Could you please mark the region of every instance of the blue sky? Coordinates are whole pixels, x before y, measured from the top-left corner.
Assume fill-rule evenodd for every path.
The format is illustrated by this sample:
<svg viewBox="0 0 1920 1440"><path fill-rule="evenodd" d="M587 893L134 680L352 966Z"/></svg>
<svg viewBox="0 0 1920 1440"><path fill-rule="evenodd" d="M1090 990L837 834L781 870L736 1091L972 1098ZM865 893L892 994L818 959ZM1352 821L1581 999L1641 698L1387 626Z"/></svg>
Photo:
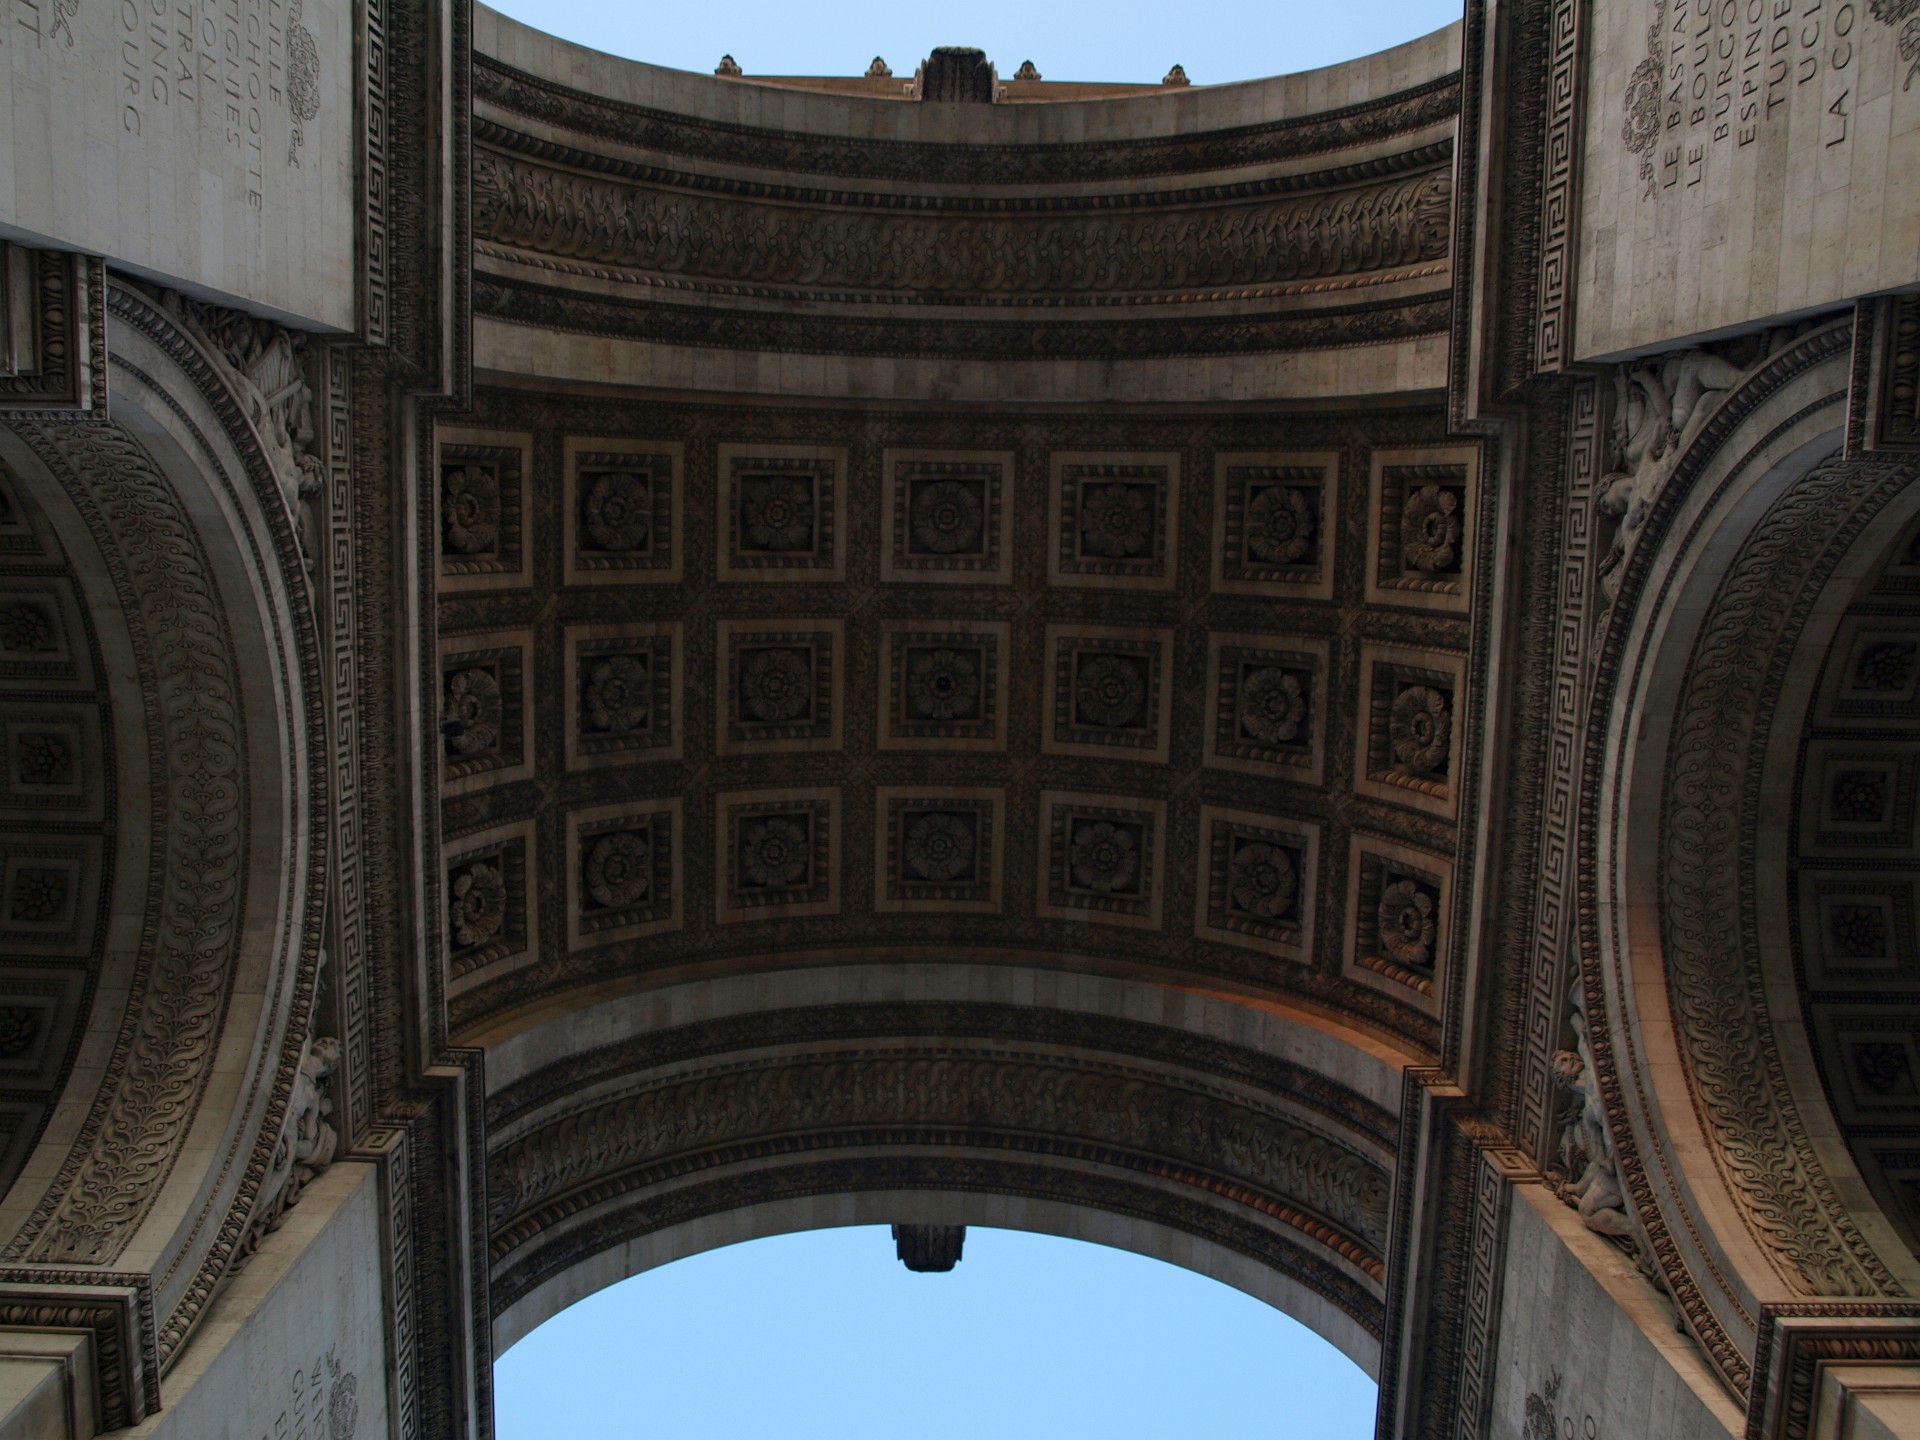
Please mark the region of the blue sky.
<svg viewBox="0 0 1920 1440"><path fill-rule="evenodd" d="M1109 0L1097 6L1046 0L971 0L967 3L902 4L894 0L839 0L828 6L754 0L750 3L672 5L610 4L603 0L489 0L516 19L602 50L672 67L710 72L724 53L731 53L749 74L861 75L877 53L904 77L938 44L982 47L1006 77L1029 58L1048 79L1156 82L1178 61L1195 84L1225 82L1313 68L1379 50L1446 25L1461 16L1460 0L1374 0L1345 4L1295 0L1192 6L1145 0Z"/></svg>
<svg viewBox="0 0 1920 1440"><path fill-rule="evenodd" d="M610 1287L564 1311L500 1358L495 1373L499 1440L586 1436L670 1440L1164 1440L1202 1434L1214 1440L1357 1440L1373 1435L1374 1384L1352 1362L1284 1314L1216 1281L1130 1252L1021 1232L970 1228L961 1265L948 1274L914 1275L899 1263L886 1227L853 1227L782 1236L702 1253Z"/></svg>

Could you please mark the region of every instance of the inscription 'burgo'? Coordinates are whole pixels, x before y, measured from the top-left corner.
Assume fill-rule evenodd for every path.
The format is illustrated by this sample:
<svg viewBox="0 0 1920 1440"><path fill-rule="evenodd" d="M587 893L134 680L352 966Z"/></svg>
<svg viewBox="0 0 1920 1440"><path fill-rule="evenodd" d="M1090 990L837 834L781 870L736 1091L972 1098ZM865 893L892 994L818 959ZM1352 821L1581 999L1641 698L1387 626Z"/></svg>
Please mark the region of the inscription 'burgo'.
<svg viewBox="0 0 1920 1440"><path fill-rule="evenodd" d="M1845 144L1852 130L1858 50L1865 24L1908 22L1900 41L1903 57L1920 38L1920 17L1908 17L1898 0L1656 0L1646 56L1631 73L1624 96L1623 143L1638 157L1644 196L1703 183L1712 156L1750 146L1804 88L1813 84L1825 111L1820 140L1827 149Z"/></svg>

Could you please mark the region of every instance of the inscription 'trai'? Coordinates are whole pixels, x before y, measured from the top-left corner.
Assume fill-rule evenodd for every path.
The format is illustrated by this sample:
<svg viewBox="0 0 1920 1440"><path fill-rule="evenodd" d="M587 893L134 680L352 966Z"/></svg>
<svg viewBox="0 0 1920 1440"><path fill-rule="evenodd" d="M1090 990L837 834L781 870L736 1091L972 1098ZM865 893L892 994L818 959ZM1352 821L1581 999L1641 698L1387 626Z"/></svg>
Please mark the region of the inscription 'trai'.
<svg viewBox="0 0 1920 1440"><path fill-rule="evenodd" d="M241 152L246 164L249 203L256 209L263 205L265 106L286 106L288 0L119 0L122 130L132 136L144 135L152 112L181 108L196 111L214 124L223 143Z"/></svg>
<svg viewBox="0 0 1920 1440"><path fill-rule="evenodd" d="M1665 28L1665 71L1660 101L1662 130L1668 134L1659 158L1661 188L1701 183L1709 150L1731 142L1734 149L1755 143L1762 129L1799 89L1823 75L1845 76L1854 62L1861 14L1854 0L1676 0ZM1828 104L1822 140L1828 148L1848 139L1852 101L1850 82Z"/></svg>

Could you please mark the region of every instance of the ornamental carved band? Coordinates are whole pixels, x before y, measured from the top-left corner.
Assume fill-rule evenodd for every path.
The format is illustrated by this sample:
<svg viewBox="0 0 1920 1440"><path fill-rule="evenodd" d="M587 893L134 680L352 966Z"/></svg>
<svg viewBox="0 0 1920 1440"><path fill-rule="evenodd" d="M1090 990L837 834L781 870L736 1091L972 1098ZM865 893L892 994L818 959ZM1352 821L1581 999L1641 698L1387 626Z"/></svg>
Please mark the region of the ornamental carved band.
<svg viewBox="0 0 1920 1440"><path fill-rule="evenodd" d="M1817 1158L1791 1097L1765 1000L1751 850L1747 842L1760 825L1761 775L1774 699L1798 637L1842 546L1913 477L1893 465L1852 465L1819 468L1800 481L1765 517L1726 575L1689 659L1668 760L1661 831L1663 940L1676 1026L1699 1106L1716 1141L1713 1152L1746 1223L1788 1282L1806 1294L1867 1296L1904 1293L1852 1222Z"/></svg>
<svg viewBox="0 0 1920 1440"><path fill-rule="evenodd" d="M1358 1237L1378 1256L1384 1244L1390 1181L1378 1165L1298 1125L1235 1100L1174 1088L1145 1073L996 1058L934 1057L916 1053L813 1056L775 1068L734 1069L679 1077L573 1114L504 1147L489 1163L496 1255L510 1248L538 1207L576 1187L677 1154L793 1131L888 1125L1077 1136L1151 1156L1177 1157L1303 1205Z"/></svg>
<svg viewBox="0 0 1920 1440"><path fill-rule="evenodd" d="M115 426L20 425L20 433L56 471L95 533L128 621L147 710L151 775L152 859L133 998L91 1112L53 1186L6 1254L9 1259L102 1265L120 1255L157 1197L192 1121L207 1078L239 942L244 879L245 748L228 628L207 559L175 493L136 438Z"/></svg>
<svg viewBox="0 0 1920 1440"><path fill-rule="evenodd" d="M861 215L847 207L768 206L593 178L481 150L474 163L475 239L571 260L740 284L974 295L1044 295L1273 284L1445 261L1450 241L1451 180L1442 169L1338 191L1238 205L1183 208L1173 213L905 214L891 208Z"/></svg>

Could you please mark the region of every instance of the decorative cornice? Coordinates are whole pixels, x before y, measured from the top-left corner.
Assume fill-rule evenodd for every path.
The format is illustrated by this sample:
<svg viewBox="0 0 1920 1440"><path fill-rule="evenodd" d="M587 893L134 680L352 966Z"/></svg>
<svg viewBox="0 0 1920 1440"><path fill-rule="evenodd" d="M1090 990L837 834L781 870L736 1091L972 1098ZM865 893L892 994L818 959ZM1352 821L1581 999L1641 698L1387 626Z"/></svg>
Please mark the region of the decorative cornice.
<svg viewBox="0 0 1920 1440"><path fill-rule="evenodd" d="M492 57L474 57L474 100L508 113L620 145L733 166L884 181L993 186L1090 182L1263 165L1374 143L1445 122L1455 114L1459 80L1449 75L1373 101L1303 117L1200 134L1055 144L966 145L892 141L787 132L710 120L596 97L515 69Z"/></svg>
<svg viewBox="0 0 1920 1440"><path fill-rule="evenodd" d="M487 1121L490 1132L504 1132L557 1097L619 1078L703 1058L800 1043L925 1038L953 1042L991 1040L998 1044L1037 1044L1126 1056L1137 1061L1195 1071L1214 1081L1251 1086L1309 1110L1390 1152L1398 1142L1399 1117L1337 1082L1293 1062L1208 1037L1143 1022L1029 1007L961 1002L901 1002L808 1007L757 1013L655 1030L621 1043L567 1056L488 1097Z"/></svg>
<svg viewBox="0 0 1920 1440"><path fill-rule="evenodd" d="M1116 322L1038 325L1023 321L956 321L949 315L915 318L852 318L781 315L589 295L508 278L476 274L473 288L475 312L506 322L558 331L684 345L774 352L847 354L900 358L920 356L988 360L1116 359L1332 348L1390 341L1444 332L1449 302L1443 293L1389 304L1264 315L1182 319L1132 318Z"/></svg>
<svg viewBox="0 0 1920 1440"><path fill-rule="evenodd" d="M1254 1259L1332 1303L1377 1340L1382 1333L1382 1309L1377 1295L1346 1268L1316 1254L1264 1220L1258 1210L1236 1212L1205 1193L1183 1194L1134 1180L1010 1156L909 1155L884 1157L834 1157L758 1167L738 1174L628 1197L561 1233L544 1235L496 1274L491 1290L496 1318L549 1279L598 1254L664 1228L758 1204L817 1195L913 1190L1010 1195L1080 1206L1169 1226Z"/></svg>
<svg viewBox="0 0 1920 1440"><path fill-rule="evenodd" d="M492 1252L500 1260L569 1214L664 1177L759 1153L803 1152L854 1144L978 1147L1071 1156L1161 1175L1252 1202L1378 1278L1390 1182L1376 1163L1276 1112L1144 1069L943 1044L938 1050L866 1047L715 1066L665 1077L549 1119L489 1157Z"/></svg>

